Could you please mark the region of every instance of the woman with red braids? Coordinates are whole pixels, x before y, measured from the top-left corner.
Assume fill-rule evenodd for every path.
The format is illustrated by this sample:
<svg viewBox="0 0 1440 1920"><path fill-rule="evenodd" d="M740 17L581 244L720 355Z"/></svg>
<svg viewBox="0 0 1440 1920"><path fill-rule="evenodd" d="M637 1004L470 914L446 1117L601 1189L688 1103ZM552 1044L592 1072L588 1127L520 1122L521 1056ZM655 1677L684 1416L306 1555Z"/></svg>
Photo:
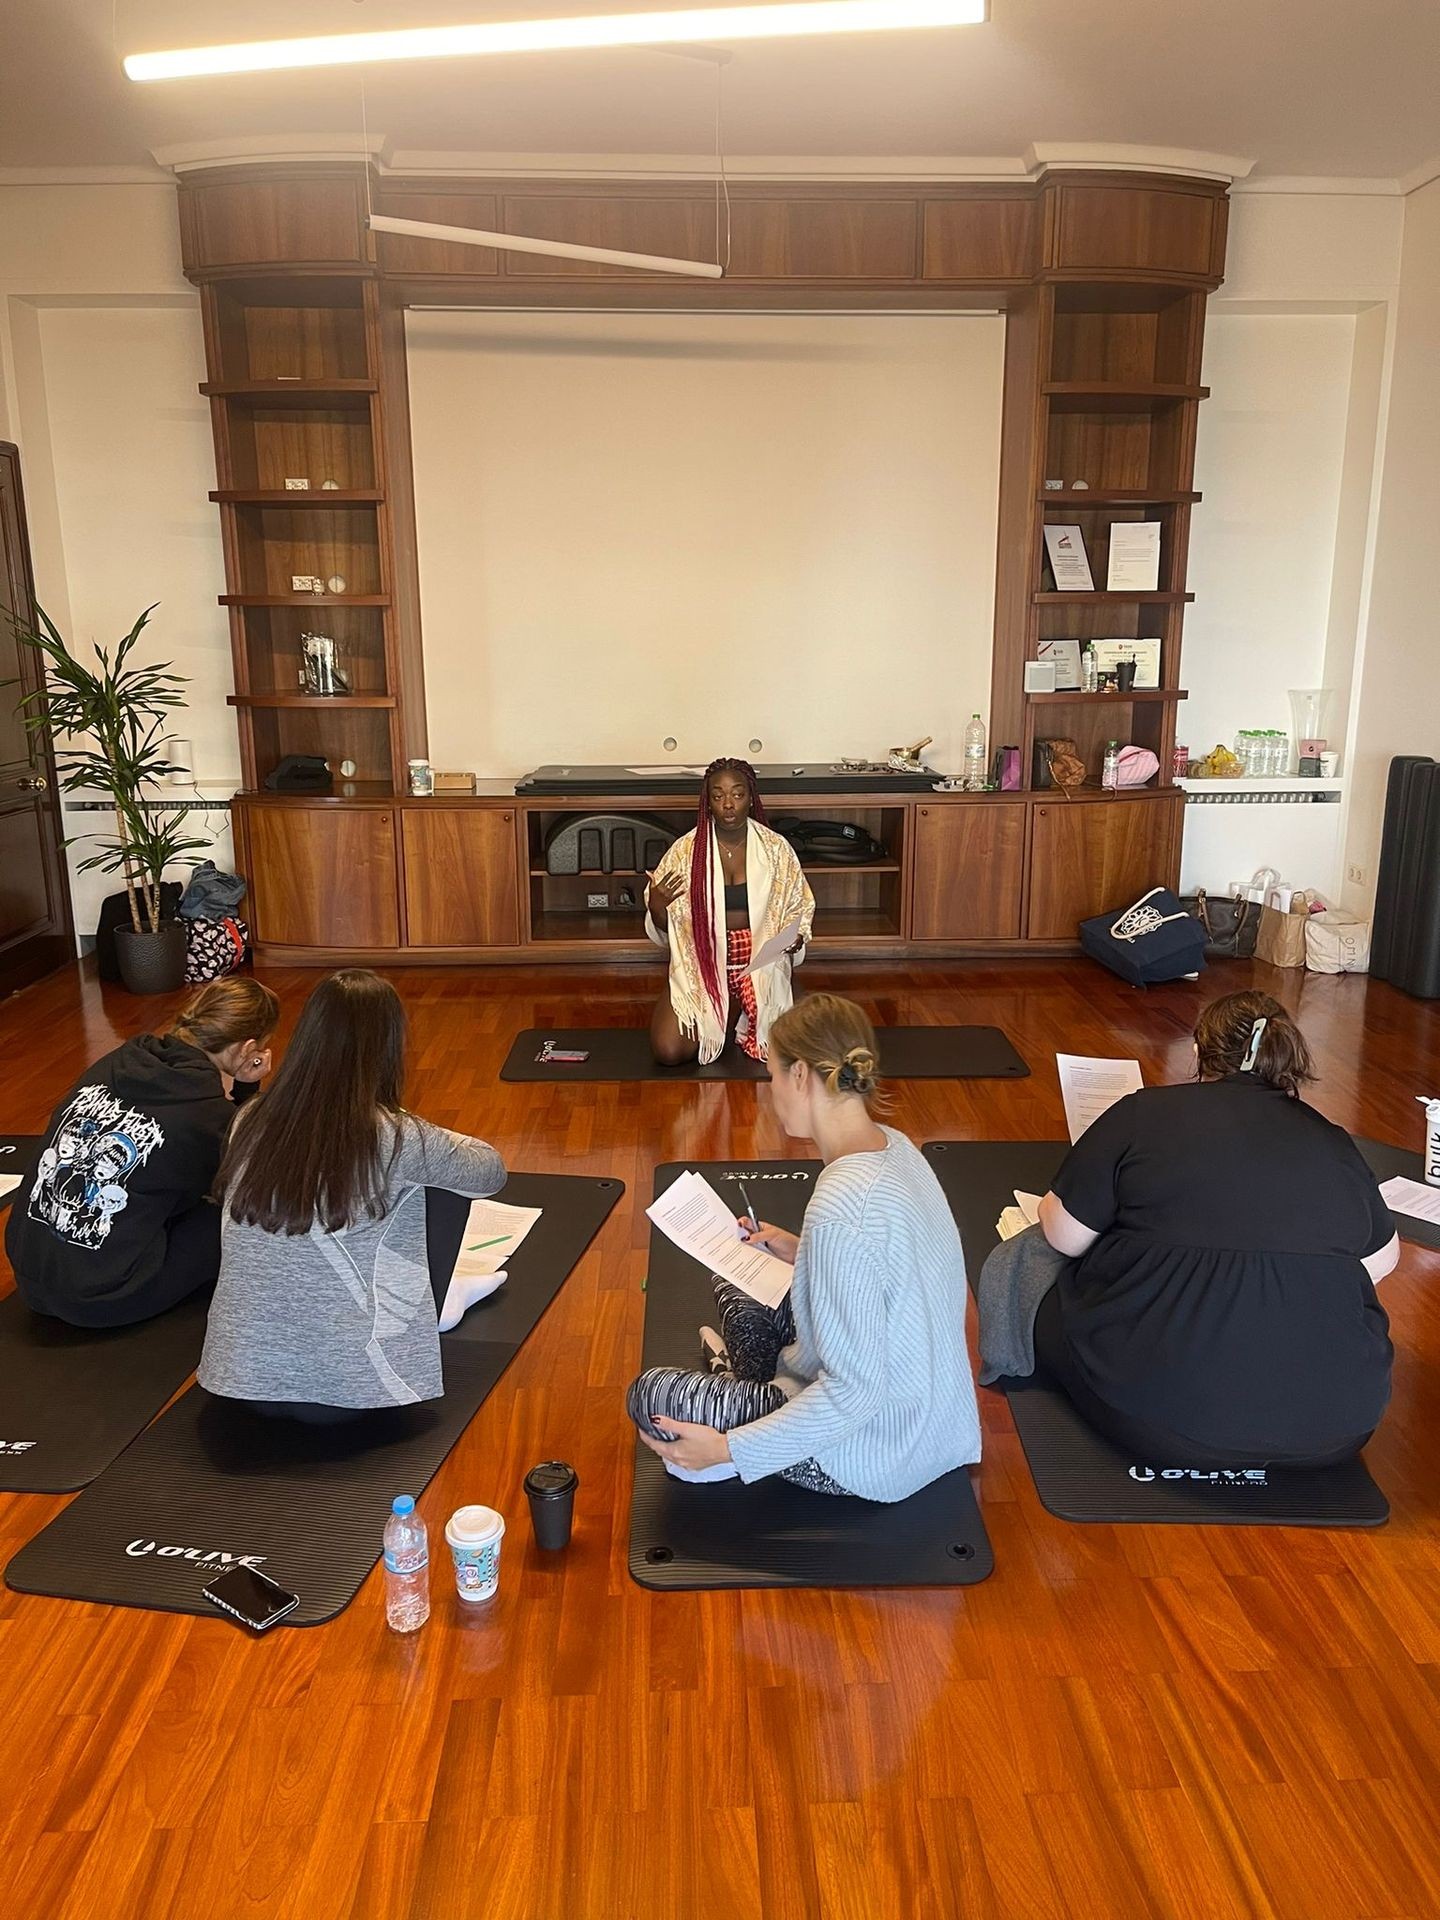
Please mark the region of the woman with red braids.
<svg viewBox="0 0 1440 1920"><path fill-rule="evenodd" d="M751 1059L764 1060L771 1025L792 1003L790 975L810 934L815 902L792 847L768 826L753 767L741 760L722 757L707 768L699 801L696 829L678 838L648 877L646 935L669 953L669 987L657 1003L650 1028L656 1060L666 1065L715 1061L733 1037ZM751 953L791 926L799 930L784 956L750 973Z"/></svg>

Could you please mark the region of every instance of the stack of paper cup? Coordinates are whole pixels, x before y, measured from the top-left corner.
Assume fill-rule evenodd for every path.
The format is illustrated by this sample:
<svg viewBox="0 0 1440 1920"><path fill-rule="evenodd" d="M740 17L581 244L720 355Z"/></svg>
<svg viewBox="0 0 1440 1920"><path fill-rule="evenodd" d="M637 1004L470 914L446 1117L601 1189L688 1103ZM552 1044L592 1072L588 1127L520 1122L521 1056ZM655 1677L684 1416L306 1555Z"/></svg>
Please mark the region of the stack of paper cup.
<svg viewBox="0 0 1440 1920"><path fill-rule="evenodd" d="M457 1509L446 1525L446 1538L452 1553L458 1594L465 1602L482 1602L491 1599L498 1590L501 1547L505 1528L504 1517L496 1511L480 1504Z"/></svg>

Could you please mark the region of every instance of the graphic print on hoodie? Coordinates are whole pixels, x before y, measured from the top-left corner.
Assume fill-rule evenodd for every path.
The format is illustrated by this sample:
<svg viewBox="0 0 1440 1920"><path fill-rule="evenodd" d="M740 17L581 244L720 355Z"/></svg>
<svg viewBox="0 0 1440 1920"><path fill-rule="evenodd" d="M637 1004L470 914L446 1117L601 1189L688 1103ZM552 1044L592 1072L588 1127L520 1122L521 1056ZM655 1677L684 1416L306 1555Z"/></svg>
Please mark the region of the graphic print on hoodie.
<svg viewBox="0 0 1440 1920"><path fill-rule="evenodd" d="M127 1206L129 1177L164 1143L164 1133L153 1119L115 1098L105 1087L92 1085L80 1088L61 1115L50 1143L39 1158L27 1212L30 1218L43 1222L74 1246L94 1250L109 1236L113 1218Z"/></svg>

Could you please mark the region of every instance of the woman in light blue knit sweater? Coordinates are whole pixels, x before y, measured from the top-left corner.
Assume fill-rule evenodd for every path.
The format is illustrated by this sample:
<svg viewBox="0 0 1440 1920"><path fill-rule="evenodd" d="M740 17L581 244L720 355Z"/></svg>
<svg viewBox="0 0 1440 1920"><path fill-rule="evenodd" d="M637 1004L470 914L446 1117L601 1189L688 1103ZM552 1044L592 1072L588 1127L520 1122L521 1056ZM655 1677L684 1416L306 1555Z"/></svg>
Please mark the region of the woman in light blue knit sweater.
<svg viewBox="0 0 1440 1920"><path fill-rule="evenodd" d="M979 1420L965 1330L966 1273L957 1228L934 1173L910 1140L873 1120L868 1103L876 1088L875 1039L862 1010L838 996L816 993L783 1015L770 1031L769 1067L776 1114L790 1134L814 1139L825 1162L798 1237L765 1223L741 1233L795 1267L790 1296L773 1312L723 1281L716 1284L721 1336L701 1330L712 1357L709 1372L651 1368L630 1389L629 1409L644 1439L679 1478L756 1480L775 1473L817 1491L890 1502L904 1499L941 1475L980 1458Z"/></svg>

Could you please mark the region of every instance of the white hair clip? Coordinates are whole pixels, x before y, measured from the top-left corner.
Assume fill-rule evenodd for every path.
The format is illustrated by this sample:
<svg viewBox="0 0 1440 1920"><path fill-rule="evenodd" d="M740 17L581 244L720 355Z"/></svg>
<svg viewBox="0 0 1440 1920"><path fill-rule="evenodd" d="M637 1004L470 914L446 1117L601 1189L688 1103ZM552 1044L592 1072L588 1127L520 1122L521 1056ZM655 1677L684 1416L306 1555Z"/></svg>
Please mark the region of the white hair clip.
<svg viewBox="0 0 1440 1920"><path fill-rule="evenodd" d="M1248 1048L1240 1069L1241 1072L1251 1072L1255 1066L1261 1039L1268 1023L1268 1018L1263 1016L1256 1019L1252 1027Z"/></svg>

